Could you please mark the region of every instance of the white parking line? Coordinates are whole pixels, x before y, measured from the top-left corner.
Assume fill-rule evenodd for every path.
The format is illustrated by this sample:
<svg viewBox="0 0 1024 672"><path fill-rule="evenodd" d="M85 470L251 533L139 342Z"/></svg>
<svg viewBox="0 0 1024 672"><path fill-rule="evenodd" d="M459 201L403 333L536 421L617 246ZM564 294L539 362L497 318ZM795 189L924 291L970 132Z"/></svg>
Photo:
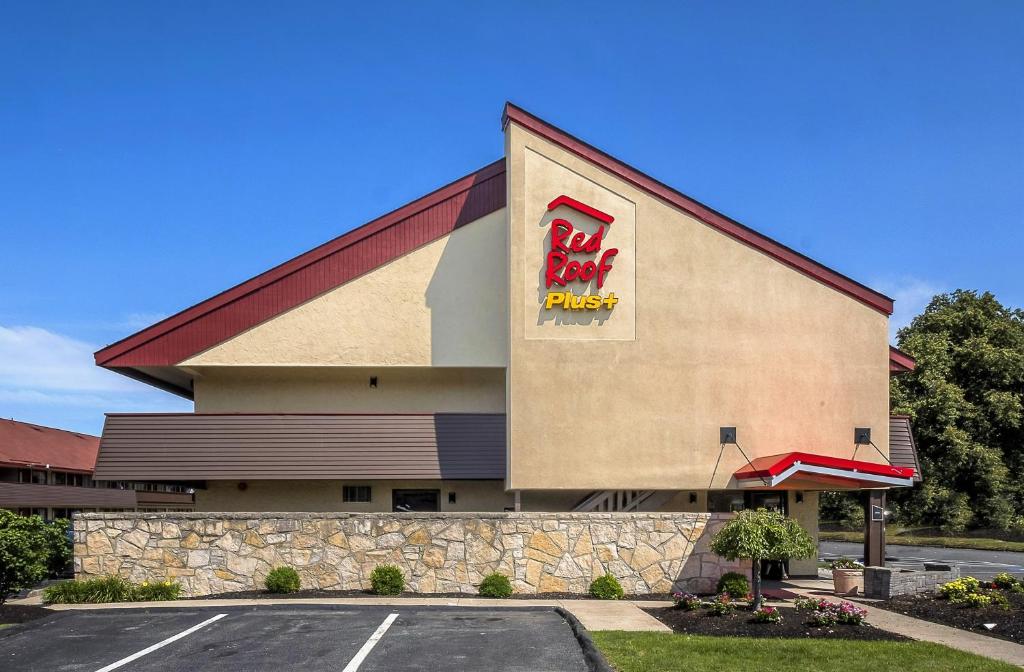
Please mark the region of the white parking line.
<svg viewBox="0 0 1024 672"><path fill-rule="evenodd" d="M228 615L223 613L215 616L175 635L161 641L127 657L99 669L95 672L110 672L165 646L191 634L212 623Z"/></svg>
<svg viewBox="0 0 1024 672"><path fill-rule="evenodd" d="M362 663L400 614L392 612L381 624L360 649L344 669L343 672L356 672Z"/></svg>

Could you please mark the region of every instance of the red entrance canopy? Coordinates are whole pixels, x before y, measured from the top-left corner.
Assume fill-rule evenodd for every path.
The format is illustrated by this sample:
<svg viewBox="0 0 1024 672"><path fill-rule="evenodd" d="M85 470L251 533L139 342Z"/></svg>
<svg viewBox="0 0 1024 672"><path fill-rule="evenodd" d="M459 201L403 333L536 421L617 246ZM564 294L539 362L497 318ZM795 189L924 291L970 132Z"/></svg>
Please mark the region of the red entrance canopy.
<svg viewBox="0 0 1024 672"><path fill-rule="evenodd" d="M791 452L756 458L750 465L735 472L734 476L740 487L772 488L793 487L808 489L815 485L846 488L900 486L913 486L914 468L909 468L800 452Z"/></svg>

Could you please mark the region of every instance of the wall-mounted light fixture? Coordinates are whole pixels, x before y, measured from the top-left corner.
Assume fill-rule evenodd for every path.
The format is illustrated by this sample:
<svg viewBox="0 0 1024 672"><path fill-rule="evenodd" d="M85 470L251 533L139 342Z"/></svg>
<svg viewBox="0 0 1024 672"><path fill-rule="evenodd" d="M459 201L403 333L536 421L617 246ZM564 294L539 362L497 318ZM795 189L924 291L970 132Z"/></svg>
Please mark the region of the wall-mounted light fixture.
<svg viewBox="0 0 1024 672"><path fill-rule="evenodd" d="M242 481L244 482L239 482L237 485L237 489L240 491L246 491L248 486L246 482Z"/></svg>
<svg viewBox="0 0 1024 672"><path fill-rule="evenodd" d="M376 389L378 386L378 377L376 376L371 376L369 379L369 387L372 389Z"/></svg>
<svg viewBox="0 0 1024 672"><path fill-rule="evenodd" d="M797 491L795 494L795 502L799 504L804 502L804 493L801 491Z"/></svg>
<svg viewBox="0 0 1024 672"><path fill-rule="evenodd" d="M689 492L689 503L693 504L696 503L698 498L697 493L693 492Z"/></svg>

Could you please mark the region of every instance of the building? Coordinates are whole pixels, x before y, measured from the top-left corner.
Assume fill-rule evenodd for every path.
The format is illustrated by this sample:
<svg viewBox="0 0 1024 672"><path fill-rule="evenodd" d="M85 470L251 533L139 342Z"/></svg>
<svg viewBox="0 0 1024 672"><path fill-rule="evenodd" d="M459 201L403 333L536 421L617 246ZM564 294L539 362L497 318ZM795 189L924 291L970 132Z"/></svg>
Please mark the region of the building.
<svg viewBox="0 0 1024 672"><path fill-rule="evenodd" d="M749 505L782 508L816 533L819 490L871 488L879 508L885 488L910 486L917 475L911 464L889 464L891 426L908 427L905 419L889 419L889 375L913 368L913 360L887 345L892 300L705 206L509 103L503 116L505 156L465 177L96 353L97 364L195 401L195 414L110 414L103 430L97 478L197 480L196 506L199 511L544 511L599 510L729 511Z"/></svg>
<svg viewBox="0 0 1024 672"><path fill-rule="evenodd" d="M100 442L99 437L12 420L0 419L0 507L25 515L38 515L46 519L69 518L75 512L136 511L189 511L194 509L193 498L194 489L189 484L94 480L93 475Z"/></svg>

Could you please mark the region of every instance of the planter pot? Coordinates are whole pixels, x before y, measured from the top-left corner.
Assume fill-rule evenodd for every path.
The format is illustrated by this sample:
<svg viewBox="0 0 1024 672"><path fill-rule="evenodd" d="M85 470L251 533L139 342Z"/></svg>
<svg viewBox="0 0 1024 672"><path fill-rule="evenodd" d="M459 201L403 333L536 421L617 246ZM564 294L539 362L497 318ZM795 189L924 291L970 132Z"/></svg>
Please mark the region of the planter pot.
<svg viewBox="0 0 1024 672"><path fill-rule="evenodd" d="M863 569L833 569L834 594L842 596L851 595L857 595L863 593L864 576Z"/></svg>

